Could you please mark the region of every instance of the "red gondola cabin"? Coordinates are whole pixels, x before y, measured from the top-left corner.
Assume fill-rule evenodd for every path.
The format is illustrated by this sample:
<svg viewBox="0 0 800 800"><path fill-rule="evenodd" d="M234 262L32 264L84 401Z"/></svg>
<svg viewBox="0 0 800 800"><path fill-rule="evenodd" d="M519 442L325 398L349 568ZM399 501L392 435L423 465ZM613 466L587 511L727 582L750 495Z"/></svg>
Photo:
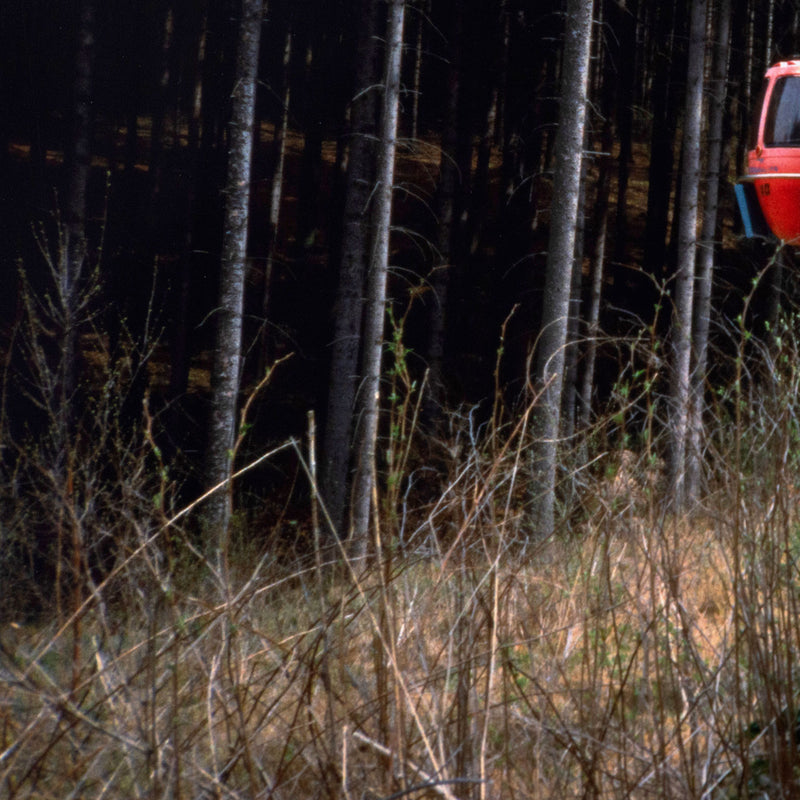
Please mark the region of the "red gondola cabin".
<svg viewBox="0 0 800 800"><path fill-rule="evenodd" d="M778 62L767 70L757 112L758 116L751 128L747 159L747 174L741 177L736 186L736 194L747 237L772 234L782 241L800 246L800 59Z"/></svg>

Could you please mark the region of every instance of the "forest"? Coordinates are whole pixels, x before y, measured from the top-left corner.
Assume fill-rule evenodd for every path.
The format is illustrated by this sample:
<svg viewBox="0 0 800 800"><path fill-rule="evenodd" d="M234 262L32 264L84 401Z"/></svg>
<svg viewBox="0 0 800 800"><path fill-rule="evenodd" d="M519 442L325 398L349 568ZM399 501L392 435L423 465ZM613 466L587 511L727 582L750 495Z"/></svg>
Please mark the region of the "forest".
<svg viewBox="0 0 800 800"><path fill-rule="evenodd" d="M792 0L245 0L4 0L0 16L0 797L282 798L774 798L795 796L800 784L800 463L800 322L793 241L747 235L733 191L752 151L766 68L800 54L800 3Z"/></svg>

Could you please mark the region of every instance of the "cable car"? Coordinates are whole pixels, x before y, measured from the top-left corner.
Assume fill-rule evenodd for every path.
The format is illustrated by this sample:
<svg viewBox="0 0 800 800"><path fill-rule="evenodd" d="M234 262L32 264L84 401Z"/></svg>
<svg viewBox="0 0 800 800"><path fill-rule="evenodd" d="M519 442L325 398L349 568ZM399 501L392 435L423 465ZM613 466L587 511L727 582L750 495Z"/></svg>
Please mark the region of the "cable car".
<svg viewBox="0 0 800 800"><path fill-rule="evenodd" d="M735 187L737 200L747 237L773 235L782 241L800 246L800 58L775 63L766 72L756 119L751 127L747 158L747 174L741 177Z"/></svg>

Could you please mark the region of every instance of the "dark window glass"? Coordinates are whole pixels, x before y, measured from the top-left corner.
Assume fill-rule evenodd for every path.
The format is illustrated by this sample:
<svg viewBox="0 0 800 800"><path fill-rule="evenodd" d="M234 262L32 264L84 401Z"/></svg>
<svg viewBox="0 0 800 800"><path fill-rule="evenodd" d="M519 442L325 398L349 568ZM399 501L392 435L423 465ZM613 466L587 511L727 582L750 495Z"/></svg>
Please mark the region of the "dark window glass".
<svg viewBox="0 0 800 800"><path fill-rule="evenodd" d="M800 147L800 76L785 76L776 81L771 97L764 130L764 146L796 146Z"/></svg>

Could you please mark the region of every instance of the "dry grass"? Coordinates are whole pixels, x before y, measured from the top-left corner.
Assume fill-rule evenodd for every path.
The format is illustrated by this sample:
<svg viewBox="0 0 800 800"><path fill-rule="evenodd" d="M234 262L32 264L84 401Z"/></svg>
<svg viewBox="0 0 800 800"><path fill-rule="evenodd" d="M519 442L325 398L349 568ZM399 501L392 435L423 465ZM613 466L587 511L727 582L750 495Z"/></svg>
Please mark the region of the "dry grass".
<svg viewBox="0 0 800 800"><path fill-rule="evenodd" d="M579 527L545 542L527 541L516 505L521 429L500 448L470 437L436 503L416 511L401 541L387 528L371 565L344 564L338 555L290 567L232 557L234 579L216 584L208 565L175 526L140 531L113 573L71 616L48 625L11 624L3 630L0 681L0 786L5 797L346 797L700 797L791 796L795 789L796 661L799 644L796 561L800 539L792 484L771 485L773 505L765 510L754 491L734 509L724 490L692 521L665 518L630 454L622 454L595 478L584 478L598 502ZM161 540L169 529L181 564L165 560Z"/></svg>
<svg viewBox="0 0 800 800"><path fill-rule="evenodd" d="M116 411L121 379L101 357L95 368L111 370L84 418L43 427L39 442L3 440L19 449L13 472L2 472L3 573L37 547L27 541L46 526L55 544L53 594L36 624L13 618L0 629L0 794L5 798L345 798L681 798L793 797L798 794L799 521L797 512L800 420L800 317L789 314L767 342L759 343L740 325L731 333L732 384L718 389L707 412L707 500L688 517L675 519L663 510L658 458L661 403L650 380L614 394L628 404L608 409L586 441L563 445L562 528L548 541L534 539L527 526L529 412L505 413L500 403L483 420L475 409L451 413L438 441L414 442L420 390L407 372L402 348L395 347L387 464L369 563L351 562L340 548L316 549L292 560L233 537L222 575L184 526L192 509L173 510L169 471L155 443L148 409L141 429L124 429ZM31 308L27 338L33 400L58 423L60 413L44 390L52 364L45 325ZM296 441L278 449L310 464ZM616 425L618 448L602 445Z"/></svg>
<svg viewBox="0 0 800 800"><path fill-rule="evenodd" d="M125 599L125 612L98 598L85 607L80 626L9 626L3 633L1 787L7 797L318 797L383 797L429 783L428 795L467 797L717 797L742 795L747 768L764 758L774 783L796 762L793 750L780 744L781 714L795 700L790 691L797 642L794 566L778 551L753 596L749 571L734 574L734 530L726 524L681 525L678 531L610 523L580 537L544 543L526 559L499 537L453 554L445 568L436 555L375 566L351 578L334 566L294 571L281 578L265 567L218 606L174 589L149 560L150 585L137 575L138 592ZM753 529L760 553L778 530ZM756 741L743 741L742 734L757 723L765 733ZM677 533L680 553L669 544Z"/></svg>

